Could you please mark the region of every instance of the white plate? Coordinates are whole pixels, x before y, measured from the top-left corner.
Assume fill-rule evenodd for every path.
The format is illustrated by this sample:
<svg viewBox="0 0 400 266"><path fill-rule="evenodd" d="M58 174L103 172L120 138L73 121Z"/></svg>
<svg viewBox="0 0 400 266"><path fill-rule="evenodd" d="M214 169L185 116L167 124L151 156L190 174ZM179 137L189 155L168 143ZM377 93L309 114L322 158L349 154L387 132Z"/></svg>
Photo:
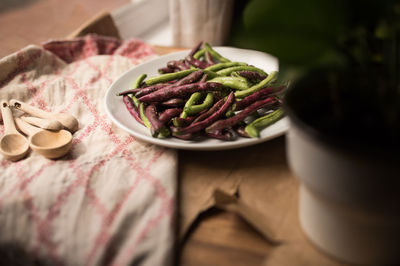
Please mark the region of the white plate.
<svg viewBox="0 0 400 266"><path fill-rule="evenodd" d="M152 137L147 128L136 121L129 113L124 104L121 96L115 96L120 92L128 89L139 75L145 73L150 77L158 75L157 69L165 66L167 62L171 60L182 59L188 54L189 50L161 56L131 69L125 73L115 81L113 83L108 90L105 96L105 106L107 114L116 125L128 132L140 140L158 145L172 148L194 150L217 150L230 149L248 146L267 141L283 134L288 130L288 122L286 116L272 125L261 131L260 138L239 138L233 141L223 141L215 139L206 139L199 141L188 141L175 138L160 139ZM257 51L226 47L215 47L215 50L225 57L233 61L241 61L258 67L264 70L268 73L278 69L278 63L277 59L267 54Z"/></svg>

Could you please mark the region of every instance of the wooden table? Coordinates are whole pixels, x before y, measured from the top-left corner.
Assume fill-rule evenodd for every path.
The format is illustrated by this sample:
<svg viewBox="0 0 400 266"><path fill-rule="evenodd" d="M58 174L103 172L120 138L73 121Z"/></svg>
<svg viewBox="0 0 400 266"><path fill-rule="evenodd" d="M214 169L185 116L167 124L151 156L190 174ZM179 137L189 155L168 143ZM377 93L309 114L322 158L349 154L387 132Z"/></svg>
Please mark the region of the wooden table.
<svg viewBox="0 0 400 266"><path fill-rule="evenodd" d="M130 2L129 0L117 0L111 1L103 0L70 1L56 0L38 0L34 1L14 1L0 11L0 35L2 39L0 43L0 58L20 49L29 44L38 44L51 38L63 38L101 10L110 10ZM266 241L243 220L235 214L212 209L205 212L191 229L183 244L178 250L177 257L181 265L262 265L272 246ZM262 157L271 150L277 151L278 160L287 168L284 149L285 141L282 136L271 142L234 151L224 151L207 153L191 151L179 151L179 184L182 189L182 182L192 176L198 170L212 165L218 168L218 164L224 165L222 172L211 167L210 175L229 175L235 172L241 156L248 154L256 155ZM245 167L258 168L258 171L263 171L269 166L249 161ZM158 47L157 52L162 53L168 53L171 49ZM180 200L184 202L186 193L180 192ZM42 16L45 9L47 16ZM241 177L246 179L246 175Z"/></svg>

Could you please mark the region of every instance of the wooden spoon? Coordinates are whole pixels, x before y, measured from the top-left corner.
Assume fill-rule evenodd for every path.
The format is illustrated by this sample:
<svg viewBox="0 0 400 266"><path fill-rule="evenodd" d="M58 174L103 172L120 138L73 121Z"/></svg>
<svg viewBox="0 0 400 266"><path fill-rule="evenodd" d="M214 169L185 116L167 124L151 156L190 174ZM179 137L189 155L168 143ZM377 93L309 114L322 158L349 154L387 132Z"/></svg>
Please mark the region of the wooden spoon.
<svg viewBox="0 0 400 266"><path fill-rule="evenodd" d="M4 136L0 140L0 151L7 160L16 161L23 158L27 153L29 149L29 143L27 139L21 134L17 131L11 111L7 101L1 101L1 108L4 124L5 132Z"/></svg>
<svg viewBox="0 0 400 266"><path fill-rule="evenodd" d="M61 113L54 113L46 112L40 109L31 106L23 102L13 99L11 100L10 101L10 105L14 107L32 115L40 118L51 119L59 121L65 128L73 133L77 130L79 125L77 119L73 116L69 114Z"/></svg>
<svg viewBox="0 0 400 266"><path fill-rule="evenodd" d="M53 119L45 119L36 117L24 116L19 117L24 121L32 125L39 127L43 129L54 131L58 131L62 129L63 128L62 124L58 121Z"/></svg>
<svg viewBox="0 0 400 266"><path fill-rule="evenodd" d="M32 149L47 158L53 159L61 157L67 153L70 150L72 142L72 135L68 130L52 131L46 130L33 126L19 118L16 118L15 120L18 127L22 132L29 136L29 144Z"/></svg>

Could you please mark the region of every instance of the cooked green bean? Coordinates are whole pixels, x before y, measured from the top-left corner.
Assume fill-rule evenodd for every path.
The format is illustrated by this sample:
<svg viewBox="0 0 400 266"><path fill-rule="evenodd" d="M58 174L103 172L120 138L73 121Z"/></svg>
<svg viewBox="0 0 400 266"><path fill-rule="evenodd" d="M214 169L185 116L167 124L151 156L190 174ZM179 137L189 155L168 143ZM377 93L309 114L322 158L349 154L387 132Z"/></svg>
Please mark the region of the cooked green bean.
<svg viewBox="0 0 400 266"><path fill-rule="evenodd" d="M208 75L209 78L213 78L221 76L222 75L217 74L216 72L205 69L202 69L203 73Z"/></svg>
<svg viewBox="0 0 400 266"><path fill-rule="evenodd" d="M206 68L206 70L215 71L219 71L219 70L235 66L243 66L248 64L241 62L223 62L225 63L221 63L215 64Z"/></svg>
<svg viewBox="0 0 400 266"><path fill-rule="evenodd" d="M263 80L259 83L253 86L248 89L235 92L235 97L240 98L246 97L247 96L261 89L266 86L270 83L276 80L278 76L278 72L277 71L273 71Z"/></svg>
<svg viewBox="0 0 400 266"><path fill-rule="evenodd" d="M197 105L193 105L185 107L184 108L184 112L188 115L193 115L198 113L206 109L212 105L214 101L214 96L212 92L208 92L206 96L203 102L203 103Z"/></svg>
<svg viewBox="0 0 400 266"><path fill-rule="evenodd" d="M211 56L220 62L230 62L230 60L224 57L217 52L206 42L205 44L204 42L204 46L207 51L211 54Z"/></svg>
<svg viewBox="0 0 400 266"><path fill-rule="evenodd" d="M201 49L197 51L193 56L195 59L200 59L203 55L204 57L205 51L205 49Z"/></svg>
<svg viewBox="0 0 400 266"><path fill-rule="evenodd" d="M217 74L224 76L227 76L231 74L232 72L237 71L247 70L250 71L254 71L267 76L268 75L266 72L259 68L252 66L245 65L243 66L235 66L227 68L217 71Z"/></svg>
<svg viewBox="0 0 400 266"><path fill-rule="evenodd" d="M182 112L180 116L181 118L185 118L189 115L188 114L185 110L190 106L194 105L197 101L199 101L202 95L200 92L194 92L187 101Z"/></svg>
<svg viewBox="0 0 400 266"><path fill-rule="evenodd" d="M235 71L231 73L231 76L236 77L242 77L243 79L243 77L239 75L236 71Z"/></svg>
<svg viewBox="0 0 400 266"><path fill-rule="evenodd" d="M163 82L166 82L184 77L197 70L199 69L193 68L195 69L190 69L172 73L169 73L158 76L153 77L146 80L145 82L147 85L151 85Z"/></svg>
<svg viewBox="0 0 400 266"><path fill-rule="evenodd" d="M283 115L283 110L280 108L270 113L255 120L245 127L245 132L251 137L255 138L260 136L260 135L259 131L268 126L274 123L280 119Z"/></svg>
<svg viewBox="0 0 400 266"><path fill-rule="evenodd" d="M140 103L139 106L139 111L141 120L142 118L143 123L147 128L151 130L151 124L147 117L146 118L145 111L145 105L144 103Z"/></svg>
<svg viewBox="0 0 400 266"><path fill-rule="evenodd" d="M147 74L142 74L135 80L136 81L132 84L131 89L134 89L139 88L144 79L147 77Z"/></svg>
<svg viewBox="0 0 400 266"><path fill-rule="evenodd" d="M235 115L235 108L236 104L234 104L236 103L232 104L225 114L226 117L231 117Z"/></svg>
<svg viewBox="0 0 400 266"><path fill-rule="evenodd" d="M211 82L215 82L220 83L227 87L234 89L240 90L244 90L249 89L249 86L247 81L243 78L227 76L223 76L225 77L217 77L210 80L208 81Z"/></svg>
<svg viewBox="0 0 400 266"><path fill-rule="evenodd" d="M139 108L140 101L133 95L132 94L131 99L132 99L134 104L136 108Z"/></svg>
<svg viewBox="0 0 400 266"><path fill-rule="evenodd" d="M131 89L135 89L139 88L144 79L147 77L147 74L142 74L135 80L136 81L132 84ZM139 108L139 104L140 104L139 100L133 95L131 95L131 100L132 98L134 105L137 107L135 108Z"/></svg>
<svg viewBox="0 0 400 266"><path fill-rule="evenodd" d="M171 134L170 130L167 127L163 126L159 131L157 135L157 138L166 138L170 136Z"/></svg>

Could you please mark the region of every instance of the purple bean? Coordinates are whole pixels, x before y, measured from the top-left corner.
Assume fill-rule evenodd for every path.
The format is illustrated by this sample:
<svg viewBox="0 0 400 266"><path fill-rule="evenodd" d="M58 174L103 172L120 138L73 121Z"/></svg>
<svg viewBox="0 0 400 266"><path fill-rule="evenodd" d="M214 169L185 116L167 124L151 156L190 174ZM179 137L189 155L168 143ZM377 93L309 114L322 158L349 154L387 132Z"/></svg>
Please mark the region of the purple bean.
<svg viewBox="0 0 400 266"><path fill-rule="evenodd" d="M191 65L190 64L187 60L183 60L184 64L186 65L187 69L190 69Z"/></svg>
<svg viewBox="0 0 400 266"><path fill-rule="evenodd" d="M236 131L241 137L250 138L250 137L246 131L245 132L245 128L244 126L240 126L240 127L235 128Z"/></svg>
<svg viewBox="0 0 400 266"><path fill-rule="evenodd" d="M225 100L221 99L217 102L207 111L198 115L193 122L194 123L200 122L201 121L212 115L214 113L223 105L224 101Z"/></svg>
<svg viewBox="0 0 400 266"><path fill-rule="evenodd" d="M213 59L210 53L206 50L205 52L205 56L206 60L209 65L214 65L215 63L213 60Z"/></svg>
<svg viewBox="0 0 400 266"><path fill-rule="evenodd" d="M188 67L187 66L184 62L184 60L172 60L167 63L167 67L175 70L175 69L180 71L185 70L190 68Z"/></svg>
<svg viewBox="0 0 400 266"><path fill-rule="evenodd" d="M174 69L167 66L166 67L160 68L158 69L158 73L163 74L169 73L173 73L174 71Z"/></svg>
<svg viewBox="0 0 400 266"><path fill-rule="evenodd" d="M197 70L199 71L196 71L183 78L175 83L174 85L178 86L188 84L193 83L197 81L203 76L203 72L201 70Z"/></svg>
<svg viewBox="0 0 400 266"><path fill-rule="evenodd" d="M135 106L133 102L132 98L126 95L123 97L123 101L129 112L139 123L144 124L140 117L140 115L137 108Z"/></svg>
<svg viewBox="0 0 400 266"><path fill-rule="evenodd" d="M206 132L212 132L221 129L231 127L242 121L246 117L260 108L270 105L273 100L272 97L271 97L258 101L257 101L247 107L239 113L229 118L222 120L220 120L214 123L206 128Z"/></svg>
<svg viewBox="0 0 400 266"><path fill-rule="evenodd" d="M172 135L177 138L185 140L191 140L197 135L195 134L190 133L186 134L178 134L173 132ZM173 128L170 129L173 131Z"/></svg>
<svg viewBox="0 0 400 266"><path fill-rule="evenodd" d="M222 88L222 84L213 82L208 82L204 83L195 83L178 86L169 86L165 88L155 91L149 94L143 96L139 98L140 101L149 103L152 102L161 102L173 98L184 98L195 92L220 90Z"/></svg>
<svg viewBox="0 0 400 266"><path fill-rule="evenodd" d="M190 52L188 56L193 57L196 52L199 51L203 43L203 41L202 41L198 43Z"/></svg>
<svg viewBox="0 0 400 266"><path fill-rule="evenodd" d="M161 105L169 107L179 107L184 106L185 102L186 101L180 98L173 98L171 99L170 99L161 103Z"/></svg>
<svg viewBox="0 0 400 266"><path fill-rule="evenodd" d="M214 99L217 101L225 97L225 95L220 91L213 91Z"/></svg>
<svg viewBox="0 0 400 266"><path fill-rule="evenodd" d="M243 109L251 104L256 101L273 95L280 92L280 91L286 87L287 86L281 86L277 87L267 87L260 90L244 98L240 101L237 101L235 105L236 105L235 110L239 110Z"/></svg>
<svg viewBox="0 0 400 266"><path fill-rule="evenodd" d="M185 59L192 65L198 68L203 69L208 68L206 67L210 66L210 64L206 62L196 59L192 56L187 56Z"/></svg>
<svg viewBox="0 0 400 266"><path fill-rule="evenodd" d="M214 132L206 133L204 134L208 137L210 137L226 141L230 141L235 140L237 136L235 132L231 129L222 129L224 130L219 130Z"/></svg>
<svg viewBox="0 0 400 266"><path fill-rule="evenodd" d="M159 117L158 118L160 122L164 124L168 122L173 118L179 116L179 115L182 111L182 108L169 108L171 109L167 109L160 113Z"/></svg>
<svg viewBox="0 0 400 266"><path fill-rule="evenodd" d="M214 122L220 117L225 114L225 113L234 101L235 97L233 92L231 92L224 103L223 104L218 110L205 119L201 121L194 123L187 127L180 129L177 133L183 134L192 133L199 131L205 128L210 125Z"/></svg>
<svg viewBox="0 0 400 266"><path fill-rule="evenodd" d="M167 84L157 84L155 85L154 85L142 88L137 88L124 91L119 93L118 96L123 96L129 94L133 94L138 97L145 95L149 93L157 90L163 87L167 86Z"/></svg>
<svg viewBox="0 0 400 266"><path fill-rule="evenodd" d="M187 126L191 124L195 118L194 116L189 116L185 118L179 117L177 117L173 119L173 124L177 127L183 127Z"/></svg>
<svg viewBox="0 0 400 266"><path fill-rule="evenodd" d="M203 74L203 75L199 82L206 82L206 81L208 77L208 75L207 74Z"/></svg>
<svg viewBox="0 0 400 266"><path fill-rule="evenodd" d="M243 77L253 82L264 80L267 76L263 74L253 71L245 70L241 70L243 71L237 71L238 74Z"/></svg>
<svg viewBox="0 0 400 266"><path fill-rule="evenodd" d="M139 88L130 90L124 92L122 92L127 94L130 93L135 93L135 96L138 98L158 90L162 88L164 88L183 85L187 84L192 83L198 80L203 74L201 70L192 73L187 76L176 82L166 83L157 84L143 88Z"/></svg>
<svg viewBox="0 0 400 266"><path fill-rule="evenodd" d="M145 110L145 114L151 124L151 133L153 136L160 131L160 130L163 126L163 123L158 119L157 114L156 106L153 104L151 104L147 106Z"/></svg>

